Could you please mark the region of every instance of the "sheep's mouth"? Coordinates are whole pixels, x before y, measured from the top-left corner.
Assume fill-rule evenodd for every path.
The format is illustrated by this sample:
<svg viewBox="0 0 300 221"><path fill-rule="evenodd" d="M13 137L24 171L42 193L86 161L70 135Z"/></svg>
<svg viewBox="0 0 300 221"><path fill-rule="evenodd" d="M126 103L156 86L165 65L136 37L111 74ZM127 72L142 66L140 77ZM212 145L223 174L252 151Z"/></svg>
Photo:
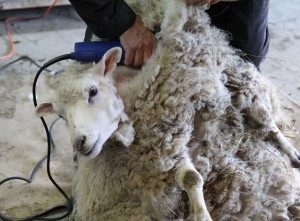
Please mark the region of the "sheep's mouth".
<svg viewBox="0 0 300 221"><path fill-rule="evenodd" d="M95 148L99 142L100 140L100 136L99 136L93 146L90 150L84 153L83 154L83 155L88 156L93 154Z"/></svg>

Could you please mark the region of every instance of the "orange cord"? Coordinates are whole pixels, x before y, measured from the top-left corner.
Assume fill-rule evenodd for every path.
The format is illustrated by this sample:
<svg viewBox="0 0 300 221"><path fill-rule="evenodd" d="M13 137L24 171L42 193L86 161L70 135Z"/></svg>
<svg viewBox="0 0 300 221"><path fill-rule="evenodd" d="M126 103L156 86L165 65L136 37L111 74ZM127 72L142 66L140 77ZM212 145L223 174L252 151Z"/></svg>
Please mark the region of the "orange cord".
<svg viewBox="0 0 300 221"><path fill-rule="evenodd" d="M54 0L51 5L47 8L43 14L37 17L27 18L16 17L10 18L5 19L4 23L5 27L9 40L11 51L7 54L3 56L0 56L0 60L3 60L12 57L14 54L15 48L13 40L10 29L9 28L8 22L13 21L25 21L39 19L47 16L53 7L54 7L58 0Z"/></svg>

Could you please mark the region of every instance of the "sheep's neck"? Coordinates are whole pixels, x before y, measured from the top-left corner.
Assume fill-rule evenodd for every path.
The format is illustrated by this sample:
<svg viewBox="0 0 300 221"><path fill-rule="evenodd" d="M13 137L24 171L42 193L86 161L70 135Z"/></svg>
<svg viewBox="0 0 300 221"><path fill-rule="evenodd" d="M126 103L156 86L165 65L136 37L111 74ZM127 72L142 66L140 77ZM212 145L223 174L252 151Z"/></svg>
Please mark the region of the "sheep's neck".
<svg viewBox="0 0 300 221"><path fill-rule="evenodd" d="M113 73L113 77L115 86L119 95L122 99L125 105L130 103L130 100L129 100L132 94L136 84L137 83L136 78L139 75L140 69L130 67L126 66L120 66L116 68L116 69Z"/></svg>

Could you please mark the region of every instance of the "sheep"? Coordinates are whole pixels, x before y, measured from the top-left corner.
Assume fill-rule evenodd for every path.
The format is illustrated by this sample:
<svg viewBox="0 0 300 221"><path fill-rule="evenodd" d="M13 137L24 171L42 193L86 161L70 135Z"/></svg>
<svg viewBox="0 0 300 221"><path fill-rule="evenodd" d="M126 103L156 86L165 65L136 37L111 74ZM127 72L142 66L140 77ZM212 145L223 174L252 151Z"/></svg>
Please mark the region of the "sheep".
<svg viewBox="0 0 300 221"><path fill-rule="evenodd" d="M70 68L67 72L50 80L50 85L57 93L54 102L38 105L37 112L40 116L55 112L62 116L69 125L73 147L78 151L74 181L75 206L73 215L75 220L165 220L182 219L189 215L195 220L250 220L291 220L299 218L299 197L300 193L299 170L293 168L289 160L299 166L299 153L286 139L276 124L281 119L274 89L261 75L253 65L241 59L235 50L229 46L225 34L210 25L205 6L186 7L182 1L171 2L165 1L158 2L145 0L144 5L132 0L128 1L140 14L150 28L162 28L157 35L159 39L157 51L141 70L114 69L120 55L117 49L113 49L104 56L103 60L87 71L85 64ZM191 212L185 208L190 202ZM98 130L105 134L100 139ZM281 155L279 148L285 153ZM151 14L152 10L158 14Z"/></svg>
<svg viewBox="0 0 300 221"><path fill-rule="evenodd" d="M179 215L173 211L181 200L178 194L181 190L185 190L189 196L191 205L194 211L194 220L211 220L204 201L203 192L203 179L194 167L187 153L186 144L192 129L191 123L193 116L191 111L181 113L176 122L170 124L169 119L160 120L159 127L154 127L148 123L137 127L148 127L146 134L151 133L146 144L144 139L138 140L140 135L145 136L145 131L136 133L134 143L131 138L127 144L123 139L117 139L126 145L131 144L131 151L118 146L118 149L111 147L108 151L102 150L103 143L113 134L118 138L120 128L115 132L118 123L128 119L123 111L123 104L117 95L110 78L106 76L112 72L121 56L121 48L113 48L106 53L101 61L95 67L80 74L74 71L68 71L61 76L52 80L51 85L56 91L57 95L54 103L45 103L38 106L37 111L40 115L55 112L64 118L69 126L73 147L83 155L89 158L78 157L78 166L75 179L79 184L75 184L76 210L76 220L84 220L87 216L89 220L99 220L100 216L104 220L113 220L117 218L109 218L104 214L97 214L110 204L106 198L100 193L95 194L95 198L90 196L96 188L103 192L104 187L95 188L102 179L106 186L108 177L100 178L96 174L98 169L102 167L100 176L105 176L107 172L111 175L110 179L125 189L125 192L118 193L119 190L114 190L115 197L110 195L115 204L120 203L122 195L126 195L126 201L133 202L132 198L141 198L138 202L142 203L143 214L151 214L151 218L162 220L172 219ZM161 202L157 200L161 197L169 197L168 202ZM122 169L125 170L126 177L120 177ZM158 134L160 128L164 128L165 134ZM131 196L127 196L130 186L132 190ZM115 155L112 159L111 152L114 148ZM117 160L113 167L110 167L113 160ZM157 203L165 203L164 210L161 205ZM148 151L142 155L139 151ZM116 184L112 184L107 187L110 188ZM185 123L190 120L190 125ZM131 128L129 123L126 128ZM116 170L112 176L112 170ZM177 127L175 132L174 123ZM100 201L104 200L105 205ZM122 132L122 137L126 137ZM156 179L158 175L161 179ZM136 221L140 219L135 217ZM87 204L88 208L83 205ZM147 150L150 148L155 150ZM166 191L171 193L164 193Z"/></svg>

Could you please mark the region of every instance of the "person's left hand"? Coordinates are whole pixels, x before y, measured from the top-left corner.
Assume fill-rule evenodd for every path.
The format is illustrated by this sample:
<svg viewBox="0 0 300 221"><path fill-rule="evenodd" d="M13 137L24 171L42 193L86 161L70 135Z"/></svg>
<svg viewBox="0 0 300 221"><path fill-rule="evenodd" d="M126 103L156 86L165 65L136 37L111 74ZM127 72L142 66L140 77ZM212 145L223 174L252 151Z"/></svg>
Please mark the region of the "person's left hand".
<svg viewBox="0 0 300 221"><path fill-rule="evenodd" d="M207 4L215 4L221 1L222 0L186 0L186 2L188 5L196 3Z"/></svg>

